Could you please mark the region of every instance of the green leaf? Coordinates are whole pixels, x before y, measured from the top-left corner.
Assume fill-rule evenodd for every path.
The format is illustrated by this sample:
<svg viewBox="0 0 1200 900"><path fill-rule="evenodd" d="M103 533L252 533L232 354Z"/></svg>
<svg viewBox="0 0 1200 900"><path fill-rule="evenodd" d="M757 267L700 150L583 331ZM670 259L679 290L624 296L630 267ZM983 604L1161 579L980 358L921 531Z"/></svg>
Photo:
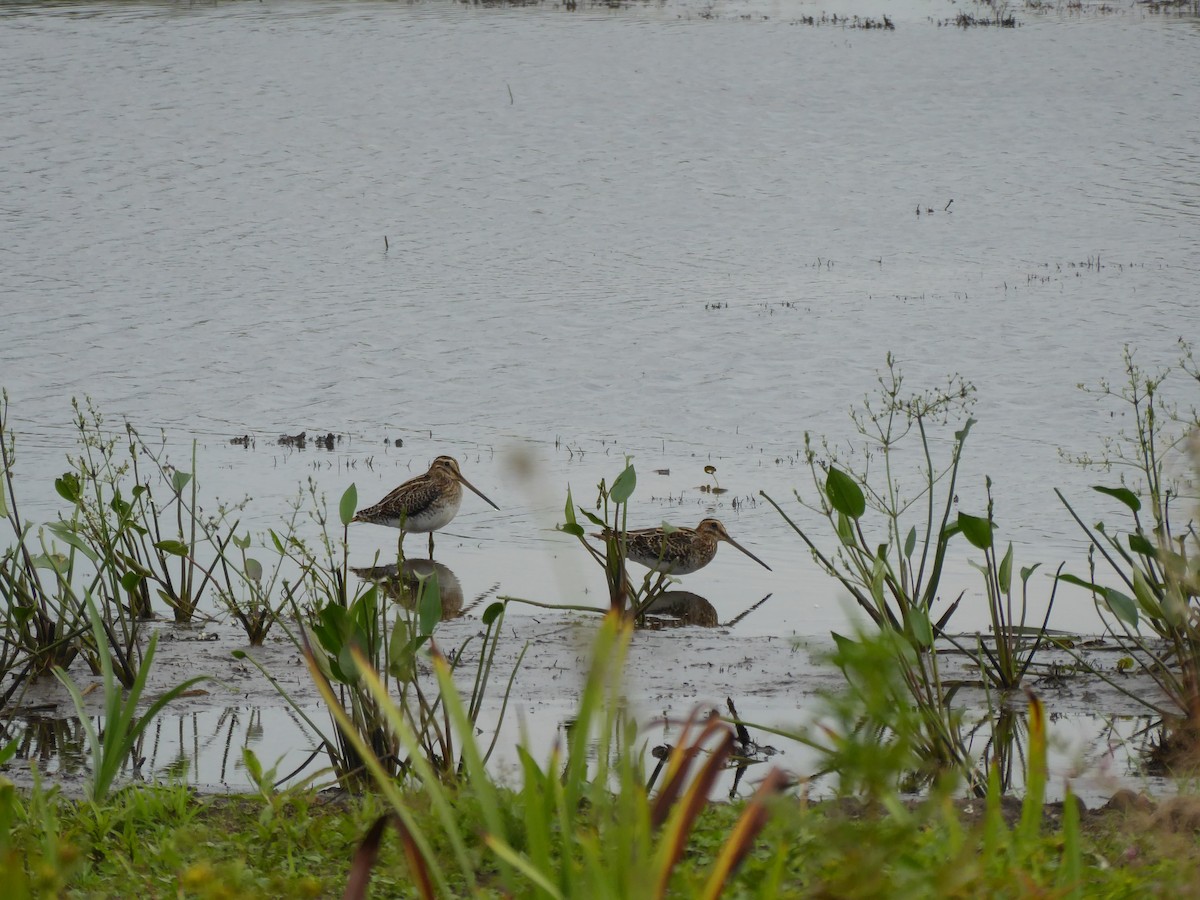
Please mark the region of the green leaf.
<svg viewBox="0 0 1200 900"><path fill-rule="evenodd" d="M432 635L437 624L441 621L442 611L442 604L436 570L420 580L420 592L418 600L418 611L419 633L423 635Z"/></svg>
<svg viewBox="0 0 1200 900"><path fill-rule="evenodd" d="M80 485L78 477L73 473L69 472L55 480L54 486L57 493L69 502L77 505L80 501Z"/></svg>
<svg viewBox="0 0 1200 900"><path fill-rule="evenodd" d="M498 617L504 613L506 604L501 601L496 601L488 606L481 617L482 622L486 626L490 626Z"/></svg>
<svg viewBox="0 0 1200 900"><path fill-rule="evenodd" d="M1007 594L1010 591L1013 555L1013 545L1011 540L1008 545L1007 551L1000 565L998 573L998 579L1000 588L1003 593Z"/></svg>
<svg viewBox="0 0 1200 900"><path fill-rule="evenodd" d="M171 482L173 491L177 494L182 494L184 488L188 485L192 478L192 474L178 470L172 473Z"/></svg>
<svg viewBox="0 0 1200 900"><path fill-rule="evenodd" d="M348 526L352 521L357 510L357 491L356 486L353 482L343 494L340 500L339 507L339 514L340 520L343 526Z"/></svg>
<svg viewBox="0 0 1200 900"><path fill-rule="evenodd" d="M585 531L583 527L574 522L570 522L563 525L559 526L559 530L567 534L569 534L578 538L583 538L585 535Z"/></svg>
<svg viewBox="0 0 1200 900"><path fill-rule="evenodd" d="M1109 608L1117 618L1134 628L1138 626L1138 609L1134 600L1127 595L1113 588L1107 588L1104 592L1105 599Z"/></svg>
<svg viewBox="0 0 1200 900"><path fill-rule="evenodd" d="M244 551L244 550L248 549L251 543L251 538L249 533L247 533L244 538L238 538L236 534L232 535L232 540L235 546Z"/></svg>
<svg viewBox="0 0 1200 900"><path fill-rule="evenodd" d="M857 520L865 513L865 499L862 491L858 484L848 475L835 467L830 466L826 480L825 489L827 498L834 509L852 519Z"/></svg>
<svg viewBox="0 0 1200 900"><path fill-rule="evenodd" d="M263 570L261 563L252 558L245 559L245 571L248 578L253 581L258 582L262 580Z"/></svg>
<svg viewBox="0 0 1200 900"><path fill-rule="evenodd" d="M190 551L188 545L176 540L163 540L153 544L154 547L164 552L175 556L186 557Z"/></svg>
<svg viewBox="0 0 1200 900"><path fill-rule="evenodd" d="M1152 558L1157 558L1158 553L1157 548L1141 534L1130 534L1128 537L1128 543L1131 551L1140 555Z"/></svg>
<svg viewBox="0 0 1200 900"><path fill-rule="evenodd" d="M850 518L841 512L837 512L836 532L841 542L844 546L851 547L856 546L857 543Z"/></svg>
<svg viewBox="0 0 1200 900"><path fill-rule="evenodd" d="M336 658L336 664L331 660L331 670L337 680L347 684L354 684L358 679L358 668L352 652L353 643L348 641L342 647Z"/></svg>
<svg viewBox="0 0 1200 900"><path fill-rule="evenodd" d="M143 579L139 573L132 571L127 571L120 576L120 582L124 590L132 594L141 583Z"/></svg>
<svg viewBox="0 0 1200 900"><path fill-rule="evenodd" d="M609 496L614 503L622 504L627 502L636 487L636 473L631 462L614 481L610 489Z"/></svg>
<svg viewBox="0 0 1200 900"><path fill-rule="evenodd" d="M1143 612L1153 620L1161 620L1165 618L1163 608L1160 604L1150 583L1139 569L1133 568L1133 582L1134 594Z"/></svg>
<svg viewBox="0 0 1200 900"><path fill-rule="evenodd" d="M1097 485L1093 485L1092 489L1097 492L1111 496L1117 499L1135 513L1139 512L1141 508L1141 502L1134 492L1125 487L1113 488Z"/></svg>
<svg viewBox="0 0 1200 900"><path fill-rule="evenodd" d="M402 618L396 621L393 627L388 649L388 670L391 675L403 683L411 682L415 676L413 665L415 658L414 647L412 641L411 631L406 620Z"/></svg>
<svg viewBox="0 0 1200 900"><path fill-rule="evenodd" d="M917 531L915 526L912 526L905 540L904 549L904 557L911 560L915 548L917 537Z"/></svg>
<svg viewBox="0 0 1200 900"><path fill-rule="evenodd" d="M988 519L961 513L958 516L958 524L967 540L977 548L986 550L992 547L993 542L992 525Z"/></svg>
<svg viewBox="0 0 1200 900"><path fill-rule="evenodd" d="M1096 593L1103 593L1104 588L1097 584L1090 582L1068 573L1065 573L1057 576L1057 580L1085 588Z"/></svg>
<svg viewBox="0 0 1200 900"><path fill-rule="evenodd" d="M93 563L99 563L99 555L74 531L68 522L59 521L53 523L49 523L47 527L54 534L66 543L80 552Z"/></svg>
<svg viewBox="0 0 1200 900"><path fill-rule="evenodd" d="M931 624L925 608L921 604L908 608L906 618L914 639L920 647L927 648L933 645L933 633Z"/></svg>
<svg viewBox="0 0 1200 900"><path fill-rule="evenodd" d="M42 554L32 557L32 563L37 568L44 568L53 570L61 574L67 573L68 569L68 563L67 559L64 555L56 553Z"/></svg>
<svg viewBox="0 0 1200 900"><path fill-rule="evenodd" d="M7 517L9 513L6 498L6 490L3 478L3 472L0 472L0 518Z"/></svg>
<svg viewBox="0 0 1200 900"><path fill-rule="evenodd" d="M603 528L607 528L607 524L602 519L583 507L578 508L588 521L594 525Z"/></svg>
<svg viewBox="0 0 1200 900"><path fill-rule="evenodd" d="M1040 563L1036 563L1031 566L1020 568L1020 575L1023 585L1027 585L1028 580L1031 576L1042 564Z"/></svg>
<svg viewBox="0 0 1200 900"><path fill-rule="evenodd" d="M568 485L566 501L564 511L565 520L567 525L573 525L577 524L577 520L574 509L574 504L571 490Z"/></svg>
<svg viewBox="0 0 1200 900"><path fill-rule="evenodd" d="M955 433L955 438L960 445L965 442L970 430L977 420L969 417L963 428Z"/></svg>

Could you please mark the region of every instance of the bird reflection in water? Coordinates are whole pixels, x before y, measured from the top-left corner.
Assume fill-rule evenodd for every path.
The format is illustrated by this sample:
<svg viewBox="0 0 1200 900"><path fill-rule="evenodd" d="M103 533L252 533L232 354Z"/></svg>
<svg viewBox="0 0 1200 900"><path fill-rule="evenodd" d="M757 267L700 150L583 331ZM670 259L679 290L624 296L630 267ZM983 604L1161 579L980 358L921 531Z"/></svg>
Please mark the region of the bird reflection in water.
<svg viewBox="0 0 1200 900"><path fill-rule="evenodd" d="M402 569L394 563L367 567L352 567L351 571L365 581L373 582L379 589L381 594L388 599L399 603L406 608L412 608L418 595L420 579L436 574L441 597L443 621L460 617L464 611L464 597L462 587L455 573L444 564L428 559L412 559L404 561Z"/></svg>

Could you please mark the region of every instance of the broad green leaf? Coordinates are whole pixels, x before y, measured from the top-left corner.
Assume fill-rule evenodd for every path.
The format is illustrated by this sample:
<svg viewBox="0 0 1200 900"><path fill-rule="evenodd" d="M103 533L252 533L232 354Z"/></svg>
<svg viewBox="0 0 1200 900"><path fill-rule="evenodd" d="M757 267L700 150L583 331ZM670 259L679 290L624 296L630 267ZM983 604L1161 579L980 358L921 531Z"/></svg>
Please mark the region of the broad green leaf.
<svg viewBox="0 0 1200 900"><path fill-rule="evenodd" d="M189 552L189 546L177 540L163 540L158 542L154 543L154 547L164 552L175 556L186 557Z"/></svg>
<svg viewBox="0 0 1200 900"><path fill-rule="evenodd" d="M631 462L614 481L609 492L610 499L615 503L621 504L626 503L636 487L636 473Z"/></svg>
<svg viewBox="0 0 1200 900"><path fill-rule="evenodd" d="M352 483L343 494L340 500L339 507L339 517L343 526L348 526L352 521L357 510L357 493L356 484Z"/></svg>
<svg viewBox="0 0 1200 900"><path fill-rule="evenodd" d="M1106 602L1110 610L1121 620L1134 629L1138 624L1138 609L1134 600L1127 595L1113 588L1107 588L1104 592Z"/></svg>
<svg viewBox="0 0 1200 900"><path fill-rule="evenodd" d="M173 491L177 494L182 494L184 488L188 485L192 478L192 474L178 470L173 472L171 480Z"/></svg>
<svg viewBox="0 0 1200 900"><path fill-rule="evenodd" d="M80 502L80 485L78 477L73 473L69 472L55 480L54 486L57 493L69 502L76 504Z"/></svg>
<svg viewBox="0 0 1200 900"><path fill-rule="evenodd" d="M137 572L127 571L120 576L120 582L124 590L132 594L141 583L143 579Z"/></svg>
<svg viewBox="0 0 1200 900"><path fill-rule="evenodd" d="M260 562L253 558L247 558L245 562L245 571L248 578L253 581L257 582L261 581L263 573L263 569Z"/></svg>
<svg viewBox="0 0 1200 900"><path fill-rule="evenodd" d="M238 538L235 533L232 537L232 540L235 546L244 551L244 550L248 549L251 543L251 538L248 532L244 538Z"/></svg>
<svg viewBox="0 0 1200 900"><path fill-rule="evenodd" d="M969 515L961 512L958 516L958 523L964 535L970 543L980 549L986 550L991 548L993 544L992 526L988 519Z"/></svg>
<svg viewBox="0 0 1200 900"><path fill-rule="evenodd" d="M837 511L855 520L861 517L865 511L865 499L862 491L858 484L848 475L835 467L830 466L827 476L825 487L826 495L832 507Z"/></svg>
<svg viewBox="0 0 1200 900"><path fill-rule="evenodd" d="M42 554L32 557L32 563L37 568L44 568L53 570L61 574L68 572L68 563L67 559L64 555L56 553Z"/></svg>
<svg viewBox="0 0 1200 900"><path fill-rule="evenodd" d="M908 609L906 618L914 639L920 647L927 648L933 645L933 633L931 624L925 608L921 604Z"/></svg>
<svg viewBox="0 0 1200 900"><path fill-rule="evenodd" d="M578 538L583 538L586 533L583 527L576 523L572 522L559 526L559 530L567 534L569 534Z"/></svg>
<svg viewBox="0 0 1200 900"><path fill-rule="evenodd" d="M1010 590L1013 555L1013 543L1010 541L1005 555L1000 565L998 573L998 579L1000 588L1003 593L1007 594Z"/></svg>
<svg viewBox="0 0 1200 900"><path fill-rule="evenodd" d="M358 669L352 650L353 642L346 642L342 647L336 658L336 662L331 658L330 663L331 672L336 680L346 684L354 684L359 680Z"/></svg>
<svg viewBox="0 0 1200 900"><path fill-rule="evenodd" d="M496 601L488 606L481 617L482 622L486 626L490 626L498 617L504 613L506 604L501 601Z"/></svg>
<svg viewBox="0 0 1200 900"><path fill-rule="evenodd" d="M911 560L915 548L917 537L917 531L915 526L912 526L905 540L904 549L904 557Z"/></svg>
<svg viewBox="0 0 1200 900"><path fill-rule="evenodd" d="M1036 563L1031 566L1020 568L1020 575L1023 585L1027 585L1028 580L1031 576L1042 564L1040 563Z"/></svg>
<svg viewBox="0 0 1200 900"><path fill-rule="evenodd" d="M1142 534L1130 534L1128 537L1128 543L1131 551L1140 555L1152 558L1157 558L1157 549Z"/></svg>
<svg viewBox="0 0 1200 900"><path fill-rule="evenodd" d="M1141 502L1134 492L1125 487L1113 488L1097 485L1093 485L1092 489L1097 492L1111 496L1117 499L1135 513L1139 512L1141 508Z"/></svg>
<svg viewBox="0 0 1200 900"><path fill-rule="evenodd" d="M1157 598L1151 585L1139 569L1133 568L1133 584L1134 594L1143 612L1153 620L1164 620L1164 611Z"/></svg>

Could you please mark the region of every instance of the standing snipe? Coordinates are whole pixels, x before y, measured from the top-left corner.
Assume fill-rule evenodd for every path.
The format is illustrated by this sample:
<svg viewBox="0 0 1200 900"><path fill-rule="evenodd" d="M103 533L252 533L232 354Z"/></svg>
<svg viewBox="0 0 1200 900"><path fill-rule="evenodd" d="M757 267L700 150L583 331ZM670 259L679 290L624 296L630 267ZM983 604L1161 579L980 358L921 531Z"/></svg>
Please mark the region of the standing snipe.
<svg viewBox="0 0 1200 900"><path fill-rule="evenodd" d="M439 456L433 462L427 472L400 485L389 493L377 504L357 512L353 521L382 525L401 529L397 553L402 553L403 540L407 533L429 533L429 556L433 554L433 532L446 526L454 518L461 504L463 484L495 508L500 508L464 478L455 459L448 456Z"/></svg>
<svg viewBox="0 0 1200 900"><path fill-rule="evenodd" d="M689 574L707 565L715 557L718 541L725 541L770 571L770 566L732 539L721 522L712 518L705 518L694 529L680 527L668 533L661 527L627 531L627 558L658 572L675 575Z"/></svg>

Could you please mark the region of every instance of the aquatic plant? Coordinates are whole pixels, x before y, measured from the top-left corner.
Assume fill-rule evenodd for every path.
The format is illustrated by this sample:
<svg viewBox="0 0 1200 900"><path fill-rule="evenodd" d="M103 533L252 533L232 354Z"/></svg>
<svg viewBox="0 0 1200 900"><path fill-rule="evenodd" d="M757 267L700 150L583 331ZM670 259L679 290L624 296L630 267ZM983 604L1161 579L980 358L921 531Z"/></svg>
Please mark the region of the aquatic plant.
<svg viewBox="0 0 1200 900"><path fill-rule="evenodd" d="M887 640L907 694L925 725L924 746L930 762L971 772L950 700L954 689L943 685L936 642L962 599L961 593L937 618L933 618L949 543L963 527L952 515L962 450L974 420L969 416L975 387L955 375L941 388L906 395L903 376L889 353L885 371L877 376L878 397L866 397L861 408L851 410L851 418L860 439L861 467L855 472L850 454L837 452L826 440L818 447L810 434L805 434L805 454L816 491L816 501L807 501L796 491L797 501L826 520L838 540L835 549L827 552L768 495L762 494L801 538L820 567L841 584L885 635L895 635L899 640ZM915 434L918 444L917 490L910 498L902 493L899 468L906 439ZM953 433L948 460L934 463L932 427L947 425L951 416L965 416L965 422ZM848 653L853 640L835 634L840 651ZM877 522L878 532L867 533L870 523Z"/></svg>
<svg viewBox="0 0 1200 900"><path fill-rule="evenodd" d="M576 507L569 487L564 511L565 523L558 526L559 530L576 537L592 559L604 569L609 597L609 608L641 622L647 610L663 595L674 580L669 574L648 570L639 586L634 584L627 571L629 533L628 524L628 502L636 487L636 470L628 456L625 467L609 486L603 479L599 482L595 513L583 506ZM576 508L589 523L600 528L600 532L593 535L603 543L603 551L597 550L588 540L588 535L576 516ZM669 533L673 527L664 522L663 529Z"/></svg>
<svg viewBox="0 0 1200 900"><path fill-rule="evenodd" d="M329 517L322 498L310 482L314 520L320 525L319 550L314 551L293 532L286 539L275 535L277 548L299 564L302 574L299 589L284 583L298 631L284 628L312 665L333 721L333 734L327 736L251 655L239 650L235 655L256 665L319 737L334 773L344 787L357 790L370 783L361 747L366 746L392 778L410 773L414 763L410 748L403 747L378 700L365 681L359 657L381 676L386 690L399 689L395 701L417 736L421 758L444 778L455 779L463 766L454 735L446 719L441 688L430 692L418 669L419 650L431 641L442 616L442 601L436 571L419 577L415 601L408 605L382 602L376 585L361 585L351 593L348 586L348 528L354 518L358 495L354 484L345 489L337 508L343 536L336 544L326 527ZM486 608L481 619L485 627L466 711L472 724L478 721L493 678L493 669L505 608L499 601ZM524 657L521 651L502 698L497 729L504 716L516 671ZM453 653L456 667L475 637L466 639Z"/></svg>
<svg viewBox="0 0 1200 900"><path fill-rule="evenodd" d="M1161 689L1169 704L1147 697L1134 697L1179 723L1178 735L1192 753L1200 744L1200 533L1195 481L1188 482L1187 471L1200 476L1200 410L1194 405L1183 412L1166 398L1163 386L1173 375L1200 386L1200 371L1190 344L1180 341L1181 355L1176 365L1151 373L1137 364L1129 347L1124 352L1125 381L1119 388L1103 382L1095 392L1103 399L1116 402L1131 418L1132 426L1107 442L1101 457L1079 456L1074 460L1085 467L1120 471L1119 483L1093 486L1093 490L1120 503L1128 523L1112 529L1101 521L1089 526L1066 497L1055 491L1090 543L1088 575L1060 574L1060 580L1088 589L1107 627L1135 647L1134 661ZM1149 639L1141 632L1144 625L1158 641Z"/></svg>
<svg viewBox="0 0 1200 900"><path fill-rule="evenodd" d="M994 505L991 490L991 477L985 479L987 498L987 516L979 517L960 512L952 529L963 534L970 544L984 553L984 563L970 562L983 576L991 625L991 640L976 634L976 648L965 647L954 635L945 635L947 641L972 658L989 685L1002 691L1012 691L1020 686L1046 640L1046 626L1054 606L1058 581L1054 580L1040 627L1026 625L1029 608L1029 581L1041 563L1019 569L1020 594L1015 600L1013 578L1014 552L1011 540L1003 557L998 559L995 537Z"/></svg>
<svg viewBox="0 0 1200 900"><path fill-rule="evenodd" d="M84 725L92 766L86 790L92 803L100 803L105 799L143 731L164 707L194 685L210 678L204 675L193 677L159 695L141 715L135 714L154 659L157 642L157 633L151 636L126 698L113 672L112 656L102 618L90 596L85 600L100 664L104 704L103 729L98 731L87 711L82 691L68 673L62 668L54 668L54 674L69 692L79 718Z"/></svg>
<svg viewBox="0 0 1200 900"><path fill-rule="evenodd" d="M449 722L462 744L466 794L452 792L418 753L413 767L429 798L438 831L419 821L379 760L370 758L364 741L360 749L392 811L374 824L356 855L345 897L364 897L384 829L390 822L399 833L413 880L421 897L477 894L482 873L453 809L465 799L478 809L483 843L494 853L492 866L510 895L561 898L588 896L663 897L716 777L728 758L733 744L732 728L714 719L694 733L695 722L686 727L667 764L664 785L653 799L645 787L637 730L619 703L621 671L632 628L631 619L612 609L598 630L576 717L568 733L566 756L556 744L543 767L525 747L520 749L523 785L512 802L504 802L475 740L472 723L454 687L450 662L430 642L430 660L445 702ZM767 797L782 790L787 780L776 770L769 774L720 849L699 897L719 896L767 820ZM419 747L419 738L401 709L390 701L382 681L356 652L365 679L389 715L390 724L411 752ZM434 850L435 837L451 846L451 871ZM316 661L309 656L310 666L322 687ZM700 753L709 755L697 768Z"/></svg>

